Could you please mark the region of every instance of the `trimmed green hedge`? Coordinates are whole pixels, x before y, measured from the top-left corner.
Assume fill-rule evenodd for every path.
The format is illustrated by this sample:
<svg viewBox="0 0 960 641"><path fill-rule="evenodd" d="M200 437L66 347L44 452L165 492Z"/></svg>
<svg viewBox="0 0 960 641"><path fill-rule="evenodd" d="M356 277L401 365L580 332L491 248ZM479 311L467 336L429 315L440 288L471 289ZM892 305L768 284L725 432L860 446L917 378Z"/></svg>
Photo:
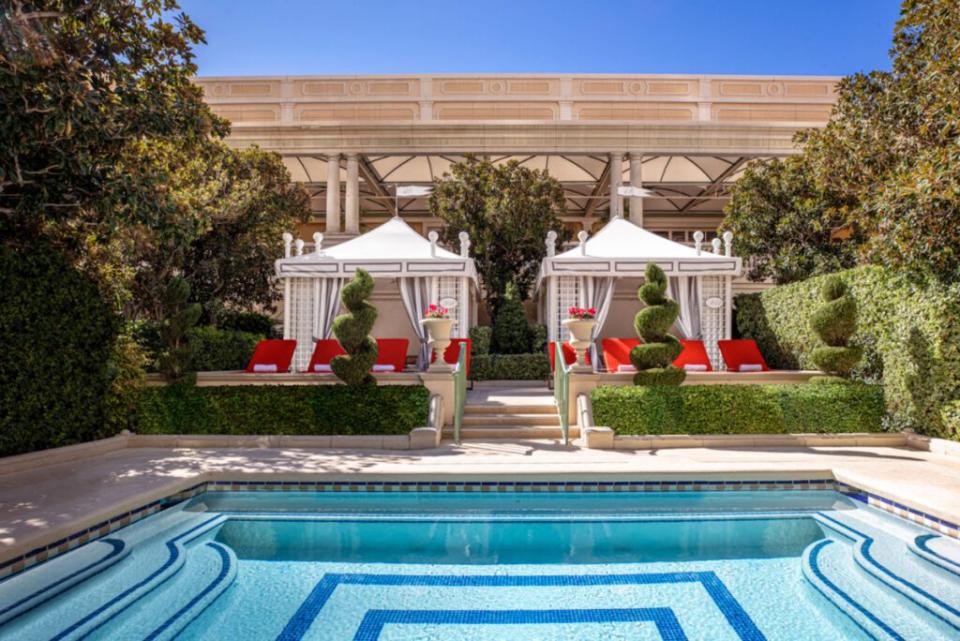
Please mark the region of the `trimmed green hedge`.
<svg viewBox="0 0 960 641"><path fill-rule="evenodd" d="M120 325L118 318L103 299L96 284L78 271L55 249L38 244L27 251L16 251L0 246L0 455L10 455L80 442L106 436L104 400L114 378L113 347Z"/></svg>
<svg viewBox="0 0 960 641"><path fill-rule="evenodd" d="M191 371L215 371L244 369L252 356L257 343L264 338L264 335L240 331L223 330L211 326L192 328L188 334L188 342L193 352L190 364Z"/></svg>
<svg viewBox="0 0 960 641"><path fill-rule="evenodd" d="M838 273L849 286L858 306L858 328L850 343L864 347L864 358L853 372L854 378L868 382L882 382L886 401L888 427L893 429L911 428L922 434L960 440L960 430L944 422L941 409L945 403L960 397L960 284L923 286L878 267L861 267ZM822 283L828 275L770 289L761 293L737 296L737 328L742 336L755 339L770 366L776 368L814 368L812 353L820 344L809 323L810 311L816 308Z"/></svg>
<svg viewBox="0 0 960 641"><path fill-rule="evenodd" d="M498 380L546 380L551 376L549 359L546 353L536 353L534 354L490 354L473 356L470 365L470 378L475 381Z"/></svg>
<svg viewBox="0 0 960 641"><path fill-rule="evenodd" d="M758 385L692 385L676 387L670 386L602 386L592 391L594 424L613 428L619 434L756 434L881 432L884 409L882 389L878 386L848 383L842 384Z"/></svg>
<svg viewBox="0 0 960 641"><path fill-rule="evenodd" d="M137 432L142 434L321 435L376 435L405 434L415 427L426 426L428 419L429 392L424 386L387 386L353 387L340 385L290 386L244 386L198 387L182 385L145 388L137 412Z"/></svg>
<svg viewBox="0 0 960 641"><path fill-rule="evenodd" d="M955 435L960 435L960 400L956 400L945 403L941 409L941 418L947 433Z"/></svg>

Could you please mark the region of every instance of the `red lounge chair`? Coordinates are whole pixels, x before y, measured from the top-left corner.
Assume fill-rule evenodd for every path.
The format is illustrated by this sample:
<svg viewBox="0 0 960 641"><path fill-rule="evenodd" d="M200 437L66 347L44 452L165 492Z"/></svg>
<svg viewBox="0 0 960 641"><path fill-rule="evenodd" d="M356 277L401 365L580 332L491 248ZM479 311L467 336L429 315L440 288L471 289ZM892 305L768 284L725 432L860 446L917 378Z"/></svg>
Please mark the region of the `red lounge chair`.
<svg viewBox="0 0 960 641"><path fill-rule="evenodd" d="M570 365L574 364L576 361L576 351L567 343L562 343L562 350L565 364ZM548 345L549 356L550 356L551 371L554 371L555 365L554 343L550 342ZM585 356L585 362L590 365L590 355L588 350Z"/></svg>
<svg viewBox="0 0 960 641"><path fill-rule="evenodd" d="M458 362L461 344L466 344L466 358L465 362L466 368L466 376L469 380L472 340L468 338L452 338L450 344L443 353L444 362L451 366L456 366ZM431 363L436 362L436 352L431 355Z"/></svg>
<svg viewBox="0 0 960 641"><path fill-rule="evenodd" d="M296 340L268 339L259 341L255 348L254 354L244 371L248 373L279 373L288 372L296 346Z"/></svg>
<svg viewBox="0 0 960 641"><path fill-rule="evenodd" d="M640 345L641 340L634 338L607 338L600 341L607 370L610 372L627 371L626 368L632 368L628 371L634 371L630 358L630 353L634 346Z"/></svg>
<svg viewBox="0 0 960 641"><path fill-rule="evenodd" d="M754 340L750 339L738 339L736 340L718 340L718 345L729 372L770 371Z"/></svg>
<svg viewBox="0 0 960 641"><path fill-rule="evenodd" d="M409 343L408 339L394 338L387 338L381 339L377 339L378 351L378 357L373 369L374 373L402 372L405 368L408 347ZM388 369L391 365L393 369Z"/></svg>
<svg viewBox="0 0 960 641"><path fill-rule="evenodd" d="M327 373L331 372L330 363L335 356L345 354L344 350L336 339L322 339L317 341L308 367L306 372L313 373Z"/></svg>
<svg viewBox="0 0 960 641"><path fill-rule="evenodd" d="M673 363L674 366L691 371L713 371L703 341L699 340L694 340L680 339L680 342L683 346L683 350L680 355Z"/></svg>

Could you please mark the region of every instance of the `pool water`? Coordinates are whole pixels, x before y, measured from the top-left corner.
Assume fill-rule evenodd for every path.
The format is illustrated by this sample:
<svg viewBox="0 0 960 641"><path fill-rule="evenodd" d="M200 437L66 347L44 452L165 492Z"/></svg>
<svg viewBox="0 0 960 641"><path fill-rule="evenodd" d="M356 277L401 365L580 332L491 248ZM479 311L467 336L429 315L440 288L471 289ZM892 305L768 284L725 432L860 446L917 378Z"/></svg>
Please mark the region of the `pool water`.
<svg viewBox="0 0 960 641"><path fill-rule="evenodd" d="M407 493L208 492L0 583L0 639L239 640L550 640L625 639L679 641L901 639L929 641L960 639L960 543L827 490L699 493Z"/></svg>

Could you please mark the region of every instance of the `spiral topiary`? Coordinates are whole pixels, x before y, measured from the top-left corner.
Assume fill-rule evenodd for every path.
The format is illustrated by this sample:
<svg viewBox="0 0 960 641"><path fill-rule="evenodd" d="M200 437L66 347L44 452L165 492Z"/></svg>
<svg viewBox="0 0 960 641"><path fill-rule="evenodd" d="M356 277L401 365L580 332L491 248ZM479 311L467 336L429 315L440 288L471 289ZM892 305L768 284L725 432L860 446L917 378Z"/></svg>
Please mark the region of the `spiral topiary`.
<svg viewBox="0 0 960 641"><path fill-rule="evenodd" d="M378 350L376 340L369 335L377 317L377 309L368 301L374 286L374 280L364 269L357 269L354 277L341 291L341 300L349 313L340 315L335 319L332 328L333 333L346 353L333 358L331 362L331 370L341 380L348 385L376 384L376 380L370 372L377 359Z"/></svg>
<svg viewBox="0 0 960 641"><path fill-rule="evenodd" d="M681 354L682 346L677 339L668 332L679 316L679 304L665 295L667 288L667 276L656 264L649 263L645 271L645 283L638 290L638 297L647 305L635 315L634 328L643 343L631 349L630 358L637 372L634 376L634 385L680 385L685 378L686 372L682 369L674 367L671 363Z"/></svg>
<svg viewBox="0 0 960 641"><path fill-rule="evenodd" d="M813 362L830 376L814 377L813 381L820 382L842 382L848 379L853 368L862 359L863 351L861 347L849 345L849 340L856 330L857 320L857 305L846 284L839 276L832 276L824 282L821 291L825 304L813 313L810 320L810 326L825 345L814 350L811 355Z"/></svg>

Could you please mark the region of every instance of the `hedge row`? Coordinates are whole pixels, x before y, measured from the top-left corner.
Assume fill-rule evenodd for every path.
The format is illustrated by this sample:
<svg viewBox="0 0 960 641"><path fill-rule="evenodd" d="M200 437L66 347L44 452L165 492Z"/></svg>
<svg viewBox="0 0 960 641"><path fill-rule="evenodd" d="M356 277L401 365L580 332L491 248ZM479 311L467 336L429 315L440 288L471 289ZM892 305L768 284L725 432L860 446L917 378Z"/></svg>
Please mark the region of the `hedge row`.
<svg viewBox="0 0 960 641"><path fill-rule="evenodd" d="M484 354L472 356L470 367L470 378L475 381L498 380L547 380L551 375L548 355L544 353L535 353L531 354Z"/></svg>
<svg viewBox="0 0 960 641"><path fill-rule="evenodd" d="M883 391L879 386L850 383L846 384L638 386L597 387L592 393L594 424L612 427L618 434L644 435L651 434L753 434L881 432L884 410Z"/></svg>
<svg viewBox="0 0 960 641"><path fill-rule="evenodd" d="M188 334L188 342L193 350L190 367L191 371L216 371L244 369L252 356L257 344L265 335L241 331L224 330L209 326L192 328Z"/></svg>
<svg viewBox="0 0 960 641"><path fill-rule="evenodd" d="M858 308L858 328L851 343L863 346L865 355L853 376L868 383L882 381L890 429L910 428L931 436L960 439L960 429L944 421L942 409L946 403L960 398L960 285L921 285L877 267L863 267L840 272L856 300ZM810 328L808 311L819 305L819 293L824 277L816 277L802 282L781 286L760 293L737 296L737 323L740 334L756 340L768 363L775 368L813 368L811 354L820 343Z"/></svg>
<svg viewBox="0 0 960 641"><path fill-rule="evenodd" d="M145 388L137 412L137 434L220 434L243 435L273 434L290 435L370 435L405 434L415 427L428 425L429 392L424 386L388 386L354 387L339 385L291 386L244 386L198 387L183 385Z"/></svg>
<svg viewBox="0 0 960 641"><path fill-rule="evenodd" d="M71 444L104 436L105 412L104 402L117 368L112 361L112 347L120 326L118 318L102 298L95 283L80 273L54 249L38 244L29 250L15 251L0 245L0 456Z"/></svg>

